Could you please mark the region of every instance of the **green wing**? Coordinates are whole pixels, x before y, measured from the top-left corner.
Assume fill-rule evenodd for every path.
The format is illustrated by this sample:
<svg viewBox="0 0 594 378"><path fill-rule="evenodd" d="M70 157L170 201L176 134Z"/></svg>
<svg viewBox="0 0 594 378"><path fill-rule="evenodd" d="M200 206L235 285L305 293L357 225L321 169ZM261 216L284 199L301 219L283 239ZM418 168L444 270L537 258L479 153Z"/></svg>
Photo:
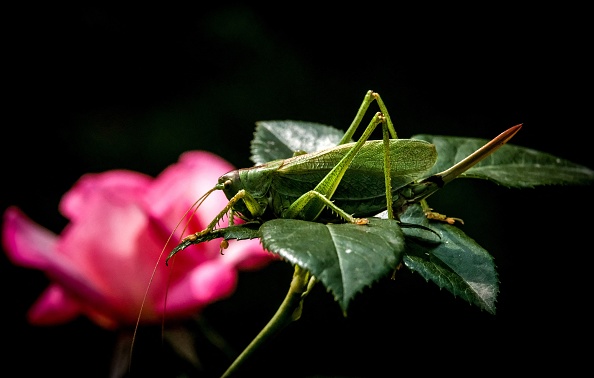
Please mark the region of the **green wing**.
<svg viewBox="0 0 594 378"><path fill-rule="evenodd" d="M343 177L332 199L340 207L349 213L359 216L365 216L372 215L385 209L385 186L383 160L384 148L382 140L374 140L366 142L357 155ZM275 171L272 183L273 188L280 197L287 201L291 202L306 192L313 189L352 147L355 143L349 143L317 152L286 159L282 165ZM409 139L390 140L390 159L392 190L394 191L422 177L430 170L437 160L437 153L434 145L425 141Z"/></svg>

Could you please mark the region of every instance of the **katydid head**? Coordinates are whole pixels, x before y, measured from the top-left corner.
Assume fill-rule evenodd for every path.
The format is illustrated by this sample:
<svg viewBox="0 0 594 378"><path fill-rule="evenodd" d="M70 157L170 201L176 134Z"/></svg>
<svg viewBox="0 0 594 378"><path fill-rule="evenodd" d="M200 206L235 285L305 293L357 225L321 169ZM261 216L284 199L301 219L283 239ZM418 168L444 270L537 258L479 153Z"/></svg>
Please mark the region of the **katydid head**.
<svg viewBox="0 0 594 378"><path fill-rule="evenodd" d="M262 217L269 207L270 187L272 182L273 174L283 162L281 160L249 168L244 168L230 171L219 177L218 183L215 188L223 191L229 201L226 212L230 210L244 220L251 220Z"/></svg>
<svg viewBox="0 0 594 378"><path fill-rule="evenodd" d="M233 170L219 177L217 187L218 189L222 190L229 201L235 213L242 217L242 214L251 218L254 215L246 205L244 201L240 201L240 196L237 196L239 192L245 189L244 184L242 183L240 170Z"/></svg>
<svg viewBox="0 0 594 378"><path fill-rule="evenodd" d="M239 170L233 170L219 177L218 182L216 188L223 191L229 200L239 192L239 190L243 189L240 178Z"/></svg>

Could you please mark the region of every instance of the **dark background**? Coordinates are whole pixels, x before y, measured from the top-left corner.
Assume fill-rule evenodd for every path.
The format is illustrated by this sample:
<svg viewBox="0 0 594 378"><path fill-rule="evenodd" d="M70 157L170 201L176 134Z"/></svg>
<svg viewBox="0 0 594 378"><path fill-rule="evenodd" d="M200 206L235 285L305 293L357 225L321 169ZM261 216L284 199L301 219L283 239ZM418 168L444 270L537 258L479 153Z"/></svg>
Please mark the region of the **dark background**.
<svg viewBox="0 0 594 378"><path fill-rule="evenodd" d="M60 198L83 173L125 168L155 176L187 150L204 149L216 153L238 167L251 166L249 147L256 120L291 119L319 122L346 130L367 90L379 91L390 112L400 137L421 133L491 138L517 123L525 124L512 143L540 150L593 168L590 114L584 115L591 86L587 82L591 67L586 29L578 9L458 8L381 8L371 2L367 8L324 10L303 5L274 7L234 5L183 7L157 5L125 8L118 6L18 9L7 10L3 45L4 91L2 210L15 204L36 222L59 234L67 222L57 211ZM431 206L466 221L462 229L494 256L501 282L496 316L484 312L404 269L395 281L385 280L358 296L347 319L320 284L306 301L303 318L265 347L246 367L254 376L326 376L371 377L412 372L508 371L512 368L530 372L562 366L566 372L579 368L583 355L577 343L590 329L588 304L591 294L585 266L591 254L592 187L545 187L524 190L508 189L489 183L459 180L433 196ZM27 375L36 371L72 376L107 376L115 336L84 319L60 327L29 327L24 314L48 283L42 272L15 267L2 255L4 368ZM281 303L291 278L291 267L280 262L258 273L242 274L238 291L232 298L212 306L204 315L238 352L249 343ZM150 369L151 375L172 376L184 365L157 352L152 360L135 360L140 377L159 360L169 373ZM205 376L220 375L228 363L216 352L204 347Z"/></svg>

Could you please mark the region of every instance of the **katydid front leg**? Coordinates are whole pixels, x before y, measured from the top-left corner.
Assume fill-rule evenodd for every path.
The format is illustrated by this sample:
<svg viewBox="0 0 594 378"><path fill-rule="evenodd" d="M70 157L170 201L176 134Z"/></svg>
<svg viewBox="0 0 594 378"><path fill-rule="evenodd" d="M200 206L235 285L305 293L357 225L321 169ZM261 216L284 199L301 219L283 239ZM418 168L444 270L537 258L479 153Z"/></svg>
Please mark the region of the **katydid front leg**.
<svg viewBox="0 0 594 378"><path fill-rule="evenodd" d="M191 242L196 240L200 237L213 231L216 226L223 217L229 213L231 214L230 218L230 222L232 222L233 214L233 208L239 200L243 200L251 214L262 214L264 210L256 199L250 194L246 190L242 189L235 194L229 201L225 207L221 210L207 226L204 230L187 236L180 243ZM222 190L224 186L229 184L229 182L224 182L218 185L212 190Z"/></svg>

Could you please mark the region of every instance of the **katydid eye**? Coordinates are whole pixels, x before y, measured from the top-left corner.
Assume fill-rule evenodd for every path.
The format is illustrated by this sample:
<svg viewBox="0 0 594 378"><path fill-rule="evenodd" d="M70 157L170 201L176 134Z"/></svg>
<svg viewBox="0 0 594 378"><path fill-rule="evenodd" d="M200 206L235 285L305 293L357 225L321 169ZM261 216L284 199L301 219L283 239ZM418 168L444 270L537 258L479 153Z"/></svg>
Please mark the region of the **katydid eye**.
<svg viewBox="0 0 594 378"><path fill-rule="evenodd" d="M225 187L226 188L233 185L234 183L239 181L239 175L237 171L231 171L219 177L218 181L219 185L224 185Z"/></svg>

